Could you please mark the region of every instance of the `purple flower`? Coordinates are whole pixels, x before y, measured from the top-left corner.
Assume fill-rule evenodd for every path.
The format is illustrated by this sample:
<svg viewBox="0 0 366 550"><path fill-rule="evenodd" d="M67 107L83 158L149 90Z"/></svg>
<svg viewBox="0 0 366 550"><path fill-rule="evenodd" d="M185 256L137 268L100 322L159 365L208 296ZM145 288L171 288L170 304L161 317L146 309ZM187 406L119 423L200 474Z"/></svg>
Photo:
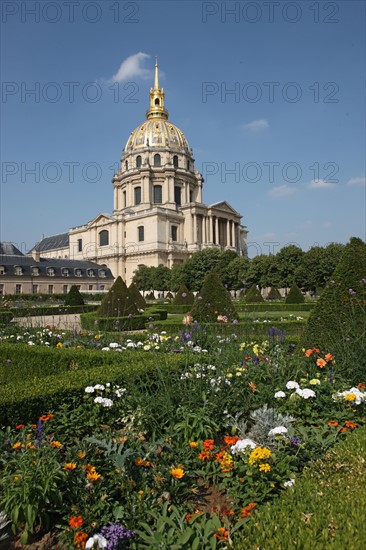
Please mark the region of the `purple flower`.
<svg viewBox="0 0 366 550"><path fill-rule="evenodd" d="M133 315L130 313L128 316L128 318L131 318Z"/></svg>
<svg viewBox="0 0 366 550"><path fill-rule="evenodd" d="M118 548L120 541L132 538L135 534L134 532L125 528L120 524L112 524L102 527L101 531L101 535L107 540L107 550L114 550Z"/></svg>
<svg viewBox="0 0 366 550"><path fill-rule="evenodd" d="M295 447L299 447L301 445L302 441L298 436L294 436L290 438L290 445Z"/></svg>
<svg viewBox="0 0 366 550"><path fill-rule="evenodd" d="M351 287L348 291L351 296L355 295L356 293Z"/></svg>
<svg viewBox="0 0 366 550"><path fill-rule="evenodd" d="M186 297L187 295L186 291L185 293L184 291L182 294L182 297Z"/></svg>
<svg viewBox="0 0 366 550"><path fill-rule="evenodd" d="M197 300L202 300L202 296L199 295L197 298Z"/></svg>
<svg viewBox="0 0 366 550"><path fill-rule="evenodd" d="M152 329L154 326L151 322L149 325L149 329Z"/></svg>
<svg viewBox="0 0 366 550"><path fill-rule="evenodd" d="M233 322L233 324L238 324L238 320L236 319L234 319Z"/></svg>

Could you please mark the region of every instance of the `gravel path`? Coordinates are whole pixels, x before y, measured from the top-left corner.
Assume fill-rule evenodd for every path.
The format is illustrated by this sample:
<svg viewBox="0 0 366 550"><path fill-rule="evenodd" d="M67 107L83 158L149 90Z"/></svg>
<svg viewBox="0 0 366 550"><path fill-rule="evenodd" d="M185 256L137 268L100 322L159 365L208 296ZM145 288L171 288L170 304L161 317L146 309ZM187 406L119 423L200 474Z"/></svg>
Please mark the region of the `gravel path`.
<svg viewBox="0 0 366 550"><path fill-rule="evenodd" d="M60 329L64 329L80 331L81 327L80 322L80 314L69 314L65 315L57 315L39 316L15 318L12 322L20 326L27 327L44 327L49 326L56 327Z"/></svg>

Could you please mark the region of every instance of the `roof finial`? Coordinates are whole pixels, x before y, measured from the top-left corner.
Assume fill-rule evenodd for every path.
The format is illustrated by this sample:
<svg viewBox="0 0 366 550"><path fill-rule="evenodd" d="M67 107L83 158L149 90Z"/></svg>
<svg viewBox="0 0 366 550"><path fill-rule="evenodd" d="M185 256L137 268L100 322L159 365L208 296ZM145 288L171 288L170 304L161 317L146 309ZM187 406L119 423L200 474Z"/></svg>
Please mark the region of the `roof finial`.
<svg viewBox="0 0 366 550"><path fill-rule="evenodd" d="M155 78L154 85L154 89L159 89L158 69L158 56L156 55L155 72Z"/></svg>

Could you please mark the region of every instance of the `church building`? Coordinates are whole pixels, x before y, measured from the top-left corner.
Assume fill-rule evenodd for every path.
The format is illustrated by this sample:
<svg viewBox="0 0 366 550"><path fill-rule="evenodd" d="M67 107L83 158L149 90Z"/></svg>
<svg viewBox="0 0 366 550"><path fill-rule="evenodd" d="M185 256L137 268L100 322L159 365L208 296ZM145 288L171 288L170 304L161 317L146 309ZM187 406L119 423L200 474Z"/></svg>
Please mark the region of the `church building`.
<svg viewBox="0 0 366 550"><path fill-rule="evenodd" d="M195 167L193 153L182 131L171 122L165 106L165 94L159 83L158 65L156 61L154 87L150 89L150 106L146 113L146 118L130 135L122 153L121 166L112 179L114 191L114 209L112 214L100 214L86 224L72 228L66 233L43 239L34 248L43 258L69 258L75 260L85 260L107 265L115 277L120 276L130 285L135 270L141 265L154 266L161 264L170 268L173 264L183 262L195 252L208 247L218 247L235 251L240 255L246 255L247 229L241 223L241 215L224 200L208 206L202 202L203 177Z"/></svg>

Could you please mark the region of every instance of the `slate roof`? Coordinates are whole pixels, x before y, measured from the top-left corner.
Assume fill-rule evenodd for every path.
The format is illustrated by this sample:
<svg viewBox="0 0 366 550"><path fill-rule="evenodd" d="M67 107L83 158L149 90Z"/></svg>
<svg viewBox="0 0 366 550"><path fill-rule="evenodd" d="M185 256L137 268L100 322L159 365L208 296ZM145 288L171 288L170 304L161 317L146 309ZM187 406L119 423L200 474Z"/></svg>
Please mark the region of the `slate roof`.
<svg viewBox="0 0 366 550"><path fill-rule="evenodd" d="M13 243L9 242L0 242L0 255L4 255L13 256L11 255L23 256L23 254Z"/></svg>
<svg viewBox="0 0 366 550"><path fill-rule="evenodd" d="M63 233L47 237L46 237L34 246L33 249L42 252L56 249L69 247L69 233Z"/></svg>

